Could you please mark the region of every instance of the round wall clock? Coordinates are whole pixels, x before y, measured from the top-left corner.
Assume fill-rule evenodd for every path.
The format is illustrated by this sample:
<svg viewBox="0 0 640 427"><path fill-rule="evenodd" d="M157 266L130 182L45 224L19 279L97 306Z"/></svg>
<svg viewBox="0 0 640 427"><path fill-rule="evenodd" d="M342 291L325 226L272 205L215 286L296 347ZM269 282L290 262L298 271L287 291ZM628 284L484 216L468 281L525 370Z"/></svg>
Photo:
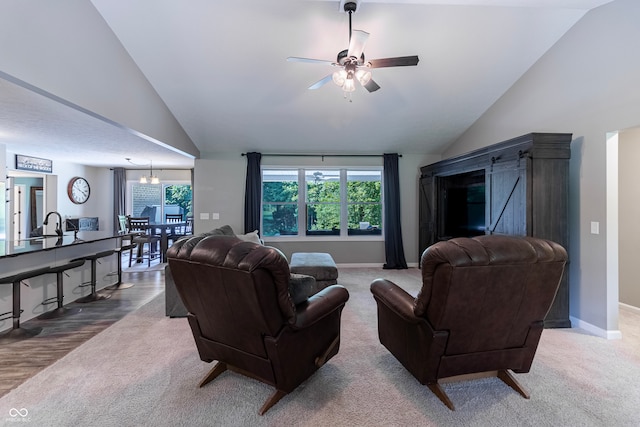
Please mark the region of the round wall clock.
<svg viewBox="0 0 640 427"><path fill-rule="evenodd" d="M86 202L89 198L90 194L90 187L88 182L85 178L79 177L73 177L69 182L67 190L69 198L73 203L78 204L82 204Z"/></svg>

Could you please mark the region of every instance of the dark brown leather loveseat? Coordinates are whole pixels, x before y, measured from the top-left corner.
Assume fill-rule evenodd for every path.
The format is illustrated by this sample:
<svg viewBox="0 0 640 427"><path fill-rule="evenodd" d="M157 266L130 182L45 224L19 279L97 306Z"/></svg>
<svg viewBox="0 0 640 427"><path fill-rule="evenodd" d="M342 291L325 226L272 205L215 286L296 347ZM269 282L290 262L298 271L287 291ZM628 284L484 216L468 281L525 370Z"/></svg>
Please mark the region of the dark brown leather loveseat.
<svg viewBox="0 0 640 427"><path fill-rule="evenodd" d="M378 329L380 341L421 384L426 384L451 410L455 407L440 385L443 380L474 378L470 374L497 376L525 397L530 397L507 370L519 373L529 372L543 328L543 321L554 299L568 257L564 248L553 242L536 238L488 235L474 238L458 238L434 244L424 252L421 259L422 277L422 289L415 298L388 280L378 279L372 283L371 290L378 306Z"/></svg>
<svg viewBox="0 0 640 427"><path fill-rule="evenodd" d="M297 305L293 303L289 291L289 265L284 255L277 249L242 240L235 236L215 235L201 235L177 241L166 253L177 290L188 311L188 319L201 360L206 362L219 361L199 386L205 385L227 369L252 377L275 387L275 392L264 404L259 412L263 414L282 397L293 390L339 351L341 312L350 294L340 285L330 286Z"/></svg>

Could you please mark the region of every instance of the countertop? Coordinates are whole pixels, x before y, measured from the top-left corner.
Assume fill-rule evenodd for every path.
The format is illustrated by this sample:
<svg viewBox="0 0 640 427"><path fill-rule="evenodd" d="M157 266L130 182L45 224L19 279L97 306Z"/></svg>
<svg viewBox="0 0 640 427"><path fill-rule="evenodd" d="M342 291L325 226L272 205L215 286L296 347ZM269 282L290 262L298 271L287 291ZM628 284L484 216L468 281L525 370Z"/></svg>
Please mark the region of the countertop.
<svg viewBox="0 0 640 427"><path fill-rule="evenodd" d="M13 257L36 252L58 249L66 247L75 246L93 242L122 237L106 231L81 231L77 233L77 240L74 236L74 232L65 232L61 238L57 236L38 237L15 241L11 241L0 239L0 259L8 257Z"/></svg>

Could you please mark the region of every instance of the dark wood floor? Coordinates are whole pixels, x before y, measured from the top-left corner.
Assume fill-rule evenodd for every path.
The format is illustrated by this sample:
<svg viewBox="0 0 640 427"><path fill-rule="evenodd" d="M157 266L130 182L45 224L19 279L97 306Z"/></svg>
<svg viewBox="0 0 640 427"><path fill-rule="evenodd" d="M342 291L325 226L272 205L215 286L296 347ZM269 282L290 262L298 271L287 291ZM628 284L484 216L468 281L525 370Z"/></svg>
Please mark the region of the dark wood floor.
<svg viewBox="0 0 640 427"><path fill-rule="evenodd" d="M135 284L131 288L113 291L102 291L100 292L113 294L109 299L82 304L73 302L64 306L72 309L77 308L82 309L78 313L50 320L34 319L20 323L25 328L42 327L42 332L34 337L12 342L0 342L0 396L4 395L43 369L52 364L77 347L129 313L145 304L164 290L164 272L156 266L155 271L145 271L139 267L123 273L123 282Z"/></svg>

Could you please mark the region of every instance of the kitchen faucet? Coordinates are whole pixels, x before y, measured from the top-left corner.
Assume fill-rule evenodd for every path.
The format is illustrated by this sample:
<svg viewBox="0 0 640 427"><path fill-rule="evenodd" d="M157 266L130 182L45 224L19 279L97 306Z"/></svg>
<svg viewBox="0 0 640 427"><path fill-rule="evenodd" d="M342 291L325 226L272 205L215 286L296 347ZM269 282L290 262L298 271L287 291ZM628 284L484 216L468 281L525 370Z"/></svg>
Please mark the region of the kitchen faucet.
<svg viewBox="0 0 640 427"><path fill-rule="evenodd" d="M57 215L58 218L58 222L57 222L55 231L58 236L63 236L62 225L62 217L59 212L55 211L50 211L52 212L47 213L44 222L43 220L43 225L48 225L49 216L53 214Z"/></svg>

